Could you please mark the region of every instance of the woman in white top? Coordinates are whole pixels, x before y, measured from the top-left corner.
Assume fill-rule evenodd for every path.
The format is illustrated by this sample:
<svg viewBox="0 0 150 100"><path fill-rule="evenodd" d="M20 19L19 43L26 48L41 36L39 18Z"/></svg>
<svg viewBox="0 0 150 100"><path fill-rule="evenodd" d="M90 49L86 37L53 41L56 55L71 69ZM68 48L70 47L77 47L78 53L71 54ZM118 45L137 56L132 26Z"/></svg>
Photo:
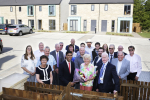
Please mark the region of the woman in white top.
<svg viewBox="0 0 150 100"><path fill-rule="evenodd" d="M71 61L73 61L73 63L77 55L78 54L74 52L74 47L71 43L68 47L70 52L71 50L72 54L72 58Z"/></svg>
<svg viewBox="0 0 150 100"><path fill-rule="evenodd" d="M29 44L26 48L26 51L24 55L22 56L21 61L21 67L24 71L23 75L24 74L29 75L29 78L26 80L30 82L35 82L35 78L36 68L36 60L32 50L32 48Z"/></svg>
<svg viewBox="0 0 150 100"><path fill-rule="evenodd" d="M103 44L102 48L104 49L104 53L105 51L108 55L109 54L108 47L108 46L105 42L105 44Z"/></svg>

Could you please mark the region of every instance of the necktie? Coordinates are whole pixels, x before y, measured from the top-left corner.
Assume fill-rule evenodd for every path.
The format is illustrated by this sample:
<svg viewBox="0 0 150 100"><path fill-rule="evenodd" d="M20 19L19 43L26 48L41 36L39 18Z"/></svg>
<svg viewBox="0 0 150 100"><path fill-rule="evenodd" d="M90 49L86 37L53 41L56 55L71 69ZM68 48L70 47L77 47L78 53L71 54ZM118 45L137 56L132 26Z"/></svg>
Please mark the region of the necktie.
<svg viewBox="0 0 150 100"><path fill-rule="evenodd" d="M58 53L60 52L57 52L57 67L59 67L59 56Z"/></svg>
<svg viewBox="0 0 150 100"><path fill-rule="evenodd" d="M71 75L71 70L70 61L69 63L69 71Z"/></svg>
<svg viewBox="0 0 150 100"><path fill-rule="evenodd" d="M112 60L112 58L113 54L112 56L111 54L110 64Z"/></svg>
<svg viewBox="0 0 150 100"><path fill-rule="evenodd" d="M100 71L99 79L98 84L100 84L102 82L103 83L102 79L101 81L100 79L103 75L104 69L105 64L104 63Z"/></svg>

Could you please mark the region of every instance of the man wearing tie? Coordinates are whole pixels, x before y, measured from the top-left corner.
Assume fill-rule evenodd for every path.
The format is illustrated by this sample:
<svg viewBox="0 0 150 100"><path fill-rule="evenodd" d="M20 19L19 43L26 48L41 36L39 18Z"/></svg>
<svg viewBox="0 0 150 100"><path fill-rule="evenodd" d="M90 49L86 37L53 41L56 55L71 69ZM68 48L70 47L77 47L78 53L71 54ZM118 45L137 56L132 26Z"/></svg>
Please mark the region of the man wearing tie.
<svg viewBox="0 0 150 100"><path fill-rule="evenodd" d="M59 85L67 86L70 81L72 86L75 84L71 81L73 81L74 71L75 69L74 62L71 61L72 57L72 52L71 51L67 51L66 54L66 60L65 60L60 64L59 69Z"/></svg>
<svg viewBox="0 0 150 100"><path fill-rule="evenodd" d="M129 75L130 71L130 61L129 61L124 58L124 53L122 51L118 51L118 58L116 58L112 60L112 64L116 66L116 70L118 75L120 79L125 80L127 80L127 76Z"/></svg>
<svg viewBox="0 0 150 100"><path fill-rule="evenodd" d="M55 50L50 53L52 56L53 54L53 56L55 59L57 63L56 63L54 71L54 75L52 76L54 76L53 83L55 85L59 85L59 80L58 71L59 65L63 60L64 62L64 57L63 52L60 51L60 44L55 44Z"/></svg>
<svg viewBox="0 0 150 100"><path fill-rule="evenodd" d="M116 67L110 63L108 61L109 57L108 59L108 54L104 52L103 54L102 52L102 61L103 63L98 66L96 70L98 71L96 79L96 84L97 82L96 87L96 91L109 93L109 92L113 93L114 91L114 95L117 91L120 91L120 87L119 78L116 71ZM115 85L114 87L112 79L114 79L115 83Z"/></svg>
<svg viewBox="0 0 150 100"><path fill-rule="evenodd" d="M109 49L109 61L111 64L112 59L117 58L117 54L114 53L115 47L115 45L114 44L110 44Z"/></svg>

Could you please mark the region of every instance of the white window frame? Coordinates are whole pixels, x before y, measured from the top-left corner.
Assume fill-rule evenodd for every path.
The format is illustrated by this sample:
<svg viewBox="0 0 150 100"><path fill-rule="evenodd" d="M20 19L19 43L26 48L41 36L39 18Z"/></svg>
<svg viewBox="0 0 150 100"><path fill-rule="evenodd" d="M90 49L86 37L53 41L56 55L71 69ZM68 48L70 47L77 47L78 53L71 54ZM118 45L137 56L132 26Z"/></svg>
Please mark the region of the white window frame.
<svg viewBox="0 0 150 100"><path fill-rule="evenodd" d="M104 9L106 11L108 11L108 4L105 4Z"/></svg>
<svg viewBox="0 0 150 100"><path fill-rule="evenodd" d="M13 12L13 7L10 7L10 12Z"/></svg>
<svg viewBox="0 0 150 100"><path fill-rule="evenodd" d="M95 9L95 5L91 5L91 11L94 11Z"/></svg>

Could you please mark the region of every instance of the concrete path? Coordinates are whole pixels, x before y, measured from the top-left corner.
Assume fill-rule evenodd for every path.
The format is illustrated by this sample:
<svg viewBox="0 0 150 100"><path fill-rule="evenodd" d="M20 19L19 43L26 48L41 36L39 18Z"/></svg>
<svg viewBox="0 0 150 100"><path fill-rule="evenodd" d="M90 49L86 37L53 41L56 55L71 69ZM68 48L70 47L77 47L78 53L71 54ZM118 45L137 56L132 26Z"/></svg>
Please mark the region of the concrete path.
<svg viewBox="0 0 150 100"><path fill-rule="evenodd" d="M95 42L100 42L101 44L101 46L105 43L109 44L107 45L114 44L115 44L116 48L115 52L116 50L117 52L117 46L122 45L124 46L124 52L128 53L128 46L133 45L135 46L135 53L140 55L142 60L142 71L149 71L150 73L150 58L149 60L150 54L150 42L148 39L142 38L127 37L119 36L102 35L94 34L80 34L62 33L48 33L36 32L36 33L20 36L14 36L4 35L0 35L0 38L2 38L4 46L4 50L2 54L0 54L0 78L3 77L5 77L5 73L11 73L15 71L16 72L22 73L23 72L21 68L20 69L21 56L25 53L25 49L27 45L31 45L32 46L34 51L38 49L38 44L39 42L43 42L45 45L50 47L51 51L54 50L55 43L64 42L64 44L65 46L69 44L70 44L70 39L73 38L76 40L76 44L79 45L80 45L81 42L85 42L87 39L91 39L93 42L92 46L93 45L94 47ZM10 71L13 70L12 72Z"/></svg>

